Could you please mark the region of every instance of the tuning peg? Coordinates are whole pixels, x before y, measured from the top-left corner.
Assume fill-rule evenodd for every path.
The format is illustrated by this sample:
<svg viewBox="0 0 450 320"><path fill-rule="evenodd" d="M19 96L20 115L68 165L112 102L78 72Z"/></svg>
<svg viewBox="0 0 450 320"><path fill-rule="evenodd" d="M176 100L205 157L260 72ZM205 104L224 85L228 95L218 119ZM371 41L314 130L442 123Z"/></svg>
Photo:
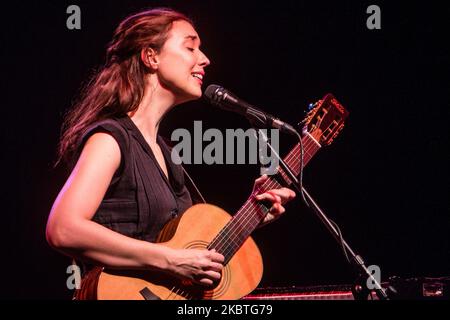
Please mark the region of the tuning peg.
<svg viewBox="0 0 450 320"><path fill-rule="evenodd" d="M340 126L335 132L331 138L330 140L329 138L328 145L329 145L335 140L340 133L344 127L344 124L341 124Z"/></svg>

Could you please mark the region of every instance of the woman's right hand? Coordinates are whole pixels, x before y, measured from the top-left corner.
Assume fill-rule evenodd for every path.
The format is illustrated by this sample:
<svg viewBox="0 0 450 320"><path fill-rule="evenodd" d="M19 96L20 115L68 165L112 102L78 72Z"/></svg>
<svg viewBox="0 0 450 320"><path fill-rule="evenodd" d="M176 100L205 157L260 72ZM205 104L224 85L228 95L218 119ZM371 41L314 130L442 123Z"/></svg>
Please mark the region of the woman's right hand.
<svg viewBox="0 0 450 320"><path fill-rule="evenodd" d="M169 262L168 270L180 278L189 280L195 283L207 286L210 286L220 281L221 275L221 271L223 268L224 256L218 253L214 250L188 249L174 249L168 257L168 264Z"/></svg>

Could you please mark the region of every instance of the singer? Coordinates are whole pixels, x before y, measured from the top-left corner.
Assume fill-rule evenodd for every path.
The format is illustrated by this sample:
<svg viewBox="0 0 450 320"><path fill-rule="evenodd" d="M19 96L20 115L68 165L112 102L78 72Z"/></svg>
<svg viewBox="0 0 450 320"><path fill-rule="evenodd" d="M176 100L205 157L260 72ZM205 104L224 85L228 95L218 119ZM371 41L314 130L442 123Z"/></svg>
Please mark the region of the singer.
<svg viewBox="0 0 450 320"><path fill-rule="evenodd" d="M194 189L190 186L181 166L171 161L170 148L158 134L159 125L167 112L175 106L201 97L203 77L210 61L200 48L200 39L191 20L184 15L169 8L158 8L142 11L123 20L116 29L107 49L105 63L92 78L75 104L65 116L59 147L59 163L65 162L69 168L70 175L54 203L49 216L46 231L47 240L51 247L82 263L85 271L98 267L123 270L144 270L168 275L202 286L210 286L219 280L225 264L223 255L214 249L175 249L157 243L157 236L167 222L181 215L196 202ZM296 196L288 187L259 192L259 188L269 177L261 176L255 180L252 195L259 201L269 203L271 207L262 224L272 221L286 211L282 205ZM76 294L77 299L91 298L85 291L96 282L90 277L82 279L81 289Z"/></svg>

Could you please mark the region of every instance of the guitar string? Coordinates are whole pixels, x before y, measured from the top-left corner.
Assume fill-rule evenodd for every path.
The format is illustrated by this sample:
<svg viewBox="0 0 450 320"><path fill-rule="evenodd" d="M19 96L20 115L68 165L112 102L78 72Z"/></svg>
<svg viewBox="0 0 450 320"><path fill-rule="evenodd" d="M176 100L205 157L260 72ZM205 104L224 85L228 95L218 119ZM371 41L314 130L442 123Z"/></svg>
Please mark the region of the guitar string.
<svg viewBox="0 0 450 320"><path fill-rule="evenodd" d="M255 202L250 200L252 200L255 198L250 198L243 207L238 213L241 212L239 218L238 216L235 226L237 227L232 226L232 228L220 234L216 237L217 241L212 241L211 246L215 242L219 242L219 236L220 235L220 237L233 235L238 229L242 229L249 226L254 217L259 214L254 208ZM227 255L237 248L233 248L237 243L232 244L233 240L231 237L229 244L225 243L223 245L217 247L217 250L223 252ZM299 152L302 153L299 149L297 153L297 151L299 144L295 147L293 152L291 151L286 158L286 161L290 161L294 158L294 166L299 165L298 160L296 164L295 160L298 159ZM264 189L265 190L269 190L278 184L276 181L270 180L264 183L258 190ZM306 141L304 150L311 156L308 152L314 148L309 148L314 145L314 141ZM247 214L251 211L255 211L255 214ZM219 243L215 245L221 245Z"/></svg>
<svg viewBox="0 0 450 320"><path fill-rule="evenodd" d="M177 300L177 296L181 296L186 298L186 300L192 299L192 296L181 288L174 286L171 290L171 294L169 296L173 293L176 295L174 299L172 300ZM175 292L173 291L176 287L177 290Z"/></svg>
<svg viewBox="0 0 450 320"><path fill-rule="evenodd" d="M177 288L177 290L178 291L174 292L175 296L173 300L181 300L181 296L182 297L186 298L186 300L189 300L190 298L186 292L182 289L181 288Z"/></svg>
<svg viewBox="0 0 450 320"><path fill-rule="evenodd" d="M255 215L248 214L249 211L256 210L255 214L259 214L254 207L255 203L251 197L246 203L243 207L238 213L242 212L238 218L237 217L236 227L230 229L224 232L220 235L220 234L215 238L219 238L219 236L230 236L234 234L238 229L244 229L241 227L248 227L250 221L252 221ZM276 181L269 180L264 183L259 189L263 189L268 190L273 187L277 185ZM286 161L291 161L294 157L294 160L298 158L299 153L294 149L293 153L292 150L286 158ZM312 142L306 141L305 145L307 150L306 152L311 156L308 152L311 150L310 146L314 144L313 140ZM235 245L231 243L225 248L225 254L228 254L232 251L227 248ZM220 246L220 250L218 246L217 249L223 252L224 249L223 246ZM299 165L299 163L295 164L293 165ZM243 225L243 221L245 224ZM232 238L231 240L234 242Z"/></svg>

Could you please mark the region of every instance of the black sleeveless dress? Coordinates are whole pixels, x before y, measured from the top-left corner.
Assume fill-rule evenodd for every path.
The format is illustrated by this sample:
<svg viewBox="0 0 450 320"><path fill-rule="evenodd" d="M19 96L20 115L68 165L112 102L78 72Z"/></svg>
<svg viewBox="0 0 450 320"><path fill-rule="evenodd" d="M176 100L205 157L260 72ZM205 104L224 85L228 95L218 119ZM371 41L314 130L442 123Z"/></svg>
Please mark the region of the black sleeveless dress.
<svg viewBox="0 0 450 320"><path fill-rule="evenodd" d="M189 208L193 203L189 190L186 186L182 165L176 165L171 159L171 149L159 135L156 140L160 146L167 165L169 180L165 175L158 163L150 147L130 117L125 116L118 118L108 119L93 124L85 131L78 149L79 154L88 138L96 132L105 132L113 136L119 145L121 152L121 163L119 168L115 173L104 197L92 220L102 225L121 234L137 239L154 242L158 234L166 223Z"/></svg>

